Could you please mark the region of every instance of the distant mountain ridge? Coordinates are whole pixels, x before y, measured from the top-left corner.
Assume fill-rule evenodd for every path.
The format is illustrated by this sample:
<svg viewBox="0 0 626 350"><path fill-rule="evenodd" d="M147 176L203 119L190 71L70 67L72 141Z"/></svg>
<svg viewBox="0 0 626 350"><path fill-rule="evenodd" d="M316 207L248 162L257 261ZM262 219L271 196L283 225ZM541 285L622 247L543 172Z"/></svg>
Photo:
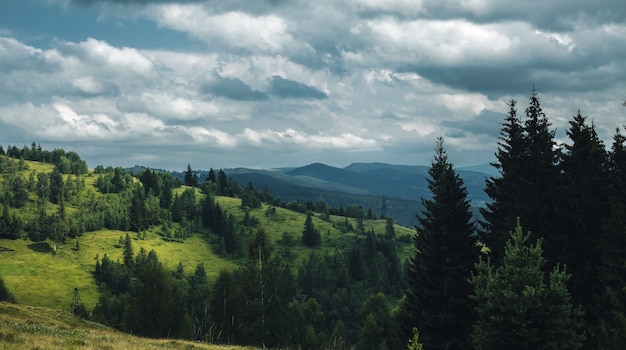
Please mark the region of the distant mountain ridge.
<svg viewBox="0 0 626 350"><path fill-rule="evenodd" d="M301 167L266 170L249 169L245 168L225 169L225 172L242 186L251 181L256 188L265 188L285 201L298 200L309 200L314 201L321 197L329 204L336 207L340 205L360 204L370 208L379 215L383 196L393 203L388 210L396 221L404 225L415 225L417 221L415 215L421 212L421 198L429 198L431 194L428 188L428 166L395 165L383 163L355 163L343 168L334 167L320 163L313 163ZM463 179L468 191L468 198L477 209L490 199L484 192L485 179L494 174L478 171L482 169L488 170L491 165L485 164L466 168L456 168L457 172Z"/></svg>
<svg viewBox="0 0 626 350"><path fill-rule="evenodd" d="M376 215L380 215L382 208L382 195L387 199L387 212L398 223L405 226L413 226L417 224L416 215L422 212L421 198L431 198L427 180L429 166L419 165L398 165L372 162L374 163L353 163L343 168L334 167L321 163L314 163L299 167L268 169L232 168L223 170L242 187L251 181L255 188L268 191L285 202L300 200L314 202L321 198L329 205L336 207L352 205L361 205L366 209L371 208ZM483 206L490 200L484 191L486 177L499 175L496 169L488 163L471 166L455 168L468 190L468 198L472 204L474 213L478 215L478 208ZM201 182L205 181L208 174L208 170L195 170ZM184 172L173 171L173 175L183 180ZM144 167L137 166L130 169L135 173L139 173Z"/></svg>

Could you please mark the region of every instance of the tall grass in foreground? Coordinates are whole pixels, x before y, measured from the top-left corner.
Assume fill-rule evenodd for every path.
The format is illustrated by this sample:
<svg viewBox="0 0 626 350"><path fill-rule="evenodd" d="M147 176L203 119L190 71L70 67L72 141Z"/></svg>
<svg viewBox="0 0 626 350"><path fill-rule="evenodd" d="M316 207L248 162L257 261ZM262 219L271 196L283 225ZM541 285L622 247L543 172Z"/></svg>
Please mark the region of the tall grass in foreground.
<svg viewBox="0 0 626 350"><path fill-rule="evenodd" d="M125 334L95 323L79 319L68 313L62 311L0 302L0 348L8 350L39 349L126 349L130 350L151 348L162 349L178 349L239 350L254 349L249 347L224 346L210 345L205 343L166 339L147 339Z"/></svg>

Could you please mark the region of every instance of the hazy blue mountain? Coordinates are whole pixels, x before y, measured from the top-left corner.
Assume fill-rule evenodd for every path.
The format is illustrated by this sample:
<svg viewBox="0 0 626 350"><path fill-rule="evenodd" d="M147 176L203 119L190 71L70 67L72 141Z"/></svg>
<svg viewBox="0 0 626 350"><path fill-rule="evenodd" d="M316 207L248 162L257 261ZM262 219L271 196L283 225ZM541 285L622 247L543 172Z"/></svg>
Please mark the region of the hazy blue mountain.
<svg viewBox="0 0 626 350"><path fill-rule="evenodd" d="M284 201L301 200L315 201L320 197L334 207L360 204L366 209L371 208L375 214L380 215L383 193L388 201L388 212L396 221L405 225L413 225L417 223L415 215L421 212L421 198L431 197L427 186L428 166L393 165L382 163L354 163L344 168L338 168L319 163L314 163L302 167L273 170L260 170L239 168L235 169L225 169L226 173L243 186L250 180L258 190L265 188ZM489 168L482 166L462 168L456 170L463 179L468 190L470 200L476 208L481 206L489 199L484 192L485 178L490 175L476 170Z"/></svg>
<svg viewBox="0 0 626 350"><path fill-rule="evenodd" d="M422 211L421 198L430 198L430 193L427 186L428 166L395 165L382 163L355 163L343 168L334 167L319 163L314 163L305 166L267 170L240 168L224 169L227 175L232 178L242 187L251 181L255 188L268 191L285 202L299 200L316 202L320 197L329 205L335 207L354 205L362 205L366 211L369 207L378 217L381 213L383 193L387 200L387 211L400 225L411 226L417 224L416 215ZM488 176L497 176L497 172L489 163L473 166L456 168L457 172L463 179L468 191L468 198L472 203L474 212L489 199L484 192L485 180ZM202 170L196 171L202 184L205 180L209 171ZM130 169L137 175L144 167L136 166ZM171 172L182 180L185 172Z"/></svg>

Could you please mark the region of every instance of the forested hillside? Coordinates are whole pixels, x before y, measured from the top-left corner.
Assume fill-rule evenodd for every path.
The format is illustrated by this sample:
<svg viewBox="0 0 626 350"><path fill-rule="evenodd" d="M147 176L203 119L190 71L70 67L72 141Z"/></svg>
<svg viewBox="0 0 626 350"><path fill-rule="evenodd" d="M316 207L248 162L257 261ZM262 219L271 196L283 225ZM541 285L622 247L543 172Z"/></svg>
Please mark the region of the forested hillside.
<svg viewBox="0 0 626 350"><path fill-rule="evenodd" d="M465 181L448 159L443 138L438 139L427 177L428 196L422 198L417 231L396 225L392 217L377 215L365 205L331 206L323 199L286 201L250 182L242 187L221 168L202 178L188 165L180 179L167 172L144 169L137 171L97 166L90 172L77 154L60 150L47 151L33 143L31 147L0 149L2 215L0 219L0 299L61 309L123 331L154 338L185 338L223 344L237 344L271 348L402 349L412 339L411 348L444 349L618 349L626 347L626 138L618 127L608 151L593 125L580 112L570 120L566 142L559 145L535 90L520 117L514 100L502 125L495 165L497 173L484 181L488 202L481 210L483 220L476 222Z"/></svg>
<svg viewBox="0 0 626 350"><path fill-rule="evenodd" d="M189 166L182 182L169 173L146 169L136 175L121 168L97 166L90 172L85 167L75 172L32 156L39 147L19 149L9 145L10 153L1 151L2 177L1 255L0 272L7 290L18 303L62 309L121 330L150 337L172 337L203 340L215 343L284 346L307 344L316 348L330 342L347 345L358 343L364 321L365 301L372 297L389 314L385 321L400 329L391 310L401 299L405 285L403 262L412 254L411 237L414 231L395 225L391 218L375 220L361 207L345 207L352 217L335 215L322 200L312 207L296 202L283 205L269 193L256 190L251 183L242 188L222 171L201 181ZM396 331L389 341L404 343ZM75 156L72 161L85 163Z"/></svg>

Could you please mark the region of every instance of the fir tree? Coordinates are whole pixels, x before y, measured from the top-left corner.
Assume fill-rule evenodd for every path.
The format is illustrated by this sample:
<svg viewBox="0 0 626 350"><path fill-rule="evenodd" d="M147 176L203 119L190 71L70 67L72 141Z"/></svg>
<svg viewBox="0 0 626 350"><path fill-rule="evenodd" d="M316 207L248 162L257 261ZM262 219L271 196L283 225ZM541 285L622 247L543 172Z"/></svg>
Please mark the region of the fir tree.
<svg viewBox="0 0 626 350"><path fill-rule="evenodd" d="M243 338L249 343L272 347L280 346L284 340L281 336L288 326L286 321L287 317L288 305L295 293L295 282L288 266L283 265L279 257L275 256L268 236L263 228L258 228L253 239L248 244L248 258L241 271L241 291L243 300L246 300L246 306L242 311L241 321L244 325L241 330Z"/></svg>
<svg viewBox="0 0 626 350"><path fill-rule="evenodd" d="M134 262L134 255L132 246L132 242L128 233L127 232L125 238L124 242L123 261L124 265L129 271L132 270Z"/></svg>
<svg viewBox="0 0 626 350"><path fill-rule="evenodd" d="M494 201L481 211L486 221L482 224L481 238L491 250L494 261L502 258L504 244L508 227L513 226L515 217L523 217L528 221L531 232L538 237L545 237L556 225L555 202L555 190L559 172L557 166L559 154L554 141L554 131L550 130L550 124L541 106L537 91L533 88L528 107L524 111L526 118L522 121L517 118L514 100L510 104L510 110L502 129L497 156L498 162L493 164L499 171L501 175L487 180L486 192Z"/></svg>
<svg viewBox="0 0 626 350"><path fill-rule="evenodd" d="M599 274L603 291L596 301L599 305L598 316L598 328L592 333L599 341L599 348L612 349L624 348L626 341L626 288L626 256L624 252L626 252L626 137L617 129L614 136L612 148L609 158L610 194L610 217L604 227L604 234L599 244L601 263L599 267Z"/></svg>
<svg viewBox="0 0 626 350"><path fill-rule="evenodd" d="M191 168L190 164L187 165L187 169L185 172L184 179L185 185L193 187L197 187L198 186L197 179Z"/></svg>
<svg viewBox="0 0 626 350"><path fill-rule="evenodd" d="M138 186L133 193L131 204L129 211L130 226L130 230L137 232L144 229L148 227L146 205L145 205L143 189L142 191Z"/></svg>
<svg viewBox="0 0 626 350"><path fill-rule="evenodd" d="M573 307L566 285L569 275L558 263L547 279L543 270L546 261L541 246L541 239L534 245L527 245L531 233L524 234L518 222L515 232L511 232L511 238L506 245L504 258L501 266L495 266L488 260L481 259L476 265L477 273L471 277L470 282L475 289L471 297L476 303L477 320L472 336L472 342L477 350L495 350L506 349L510 350L543 349L581 349L584 337L582 332L581 309Z"/></svg>
<svg viewBox="0 0 626 350"><path fill-rule="evenodd" d="M321 234L316 230L312 221L312 217L309 212L305 220L304 227L302 235L302 240L303 244L309 247L315 247L321 243Z"/></svg>
<svg viewBox="0 0 626 350"><path fill-rule="evenodd" d="M582 305L585 312L586 325L597 325L595 304L601 290L598 274L600 259L599 245L603 234L603 226L610 214L608 195L606 190L610 180L607 173L608 159L603 142L599 138L593 125L589 125L579 111L569 123L570 127L566 132L572 144L565 144L560 167L560 176L556 193L559 205L555 207L559 224L544 238L544 248L546 257L550 263L559 262L566 265L572 276L569 282L569 289L574 303ZM588 337L585 348L594 348L593 342L596 338Z"/></svg>
<svg viewBox="0 0 626 350"><path fill-rule="evenodd" d="M438 138L434 159L429 170L429 188L432 193L432 199L422 199L425 210L418 218L421 226L414 238L415 244L415 255L410 259L408 275L410 286L408 297L410 317L408 328L418 327L425 349L469 349L471 327L474 317L473 306L468 297L472 289L468 281L479 254L466 188L450 162L443 147L443 138Z"/></svg>
<svg viewBox="0 0 626 350"><path fill-rule="evenodd" d="M521 213L514 195L522 183L521 174L522 158L525 151L525 141L523 137L523 127L517 113L515 100L510 100L509 105L510 109L501 130L496 155L497 162L491 164L501 173L496 177L491 177L486 180L485 192L493 200L479 210L486 221L481 222L480 239L489 247L493 261L501 259L504 254L504 248L507 237L508 228L513 225L515 218Z"/></svg>
<svg viewBox="0 0 626 350"><path fill-rule="evenodd" d="M555 145L554 136L555 132L549 129L551 125L542 109L537 92L533 86L529 105L525 110L524 132L525 146L523 157L519 169L522 179L515 193L517 197L519 212L517 216L522 217L527 221L529 230L536 238L549 236L555 224L555 209L557 205L555 197L556 182L560 173L557 165L559 158L559 153Z"/></svg>

